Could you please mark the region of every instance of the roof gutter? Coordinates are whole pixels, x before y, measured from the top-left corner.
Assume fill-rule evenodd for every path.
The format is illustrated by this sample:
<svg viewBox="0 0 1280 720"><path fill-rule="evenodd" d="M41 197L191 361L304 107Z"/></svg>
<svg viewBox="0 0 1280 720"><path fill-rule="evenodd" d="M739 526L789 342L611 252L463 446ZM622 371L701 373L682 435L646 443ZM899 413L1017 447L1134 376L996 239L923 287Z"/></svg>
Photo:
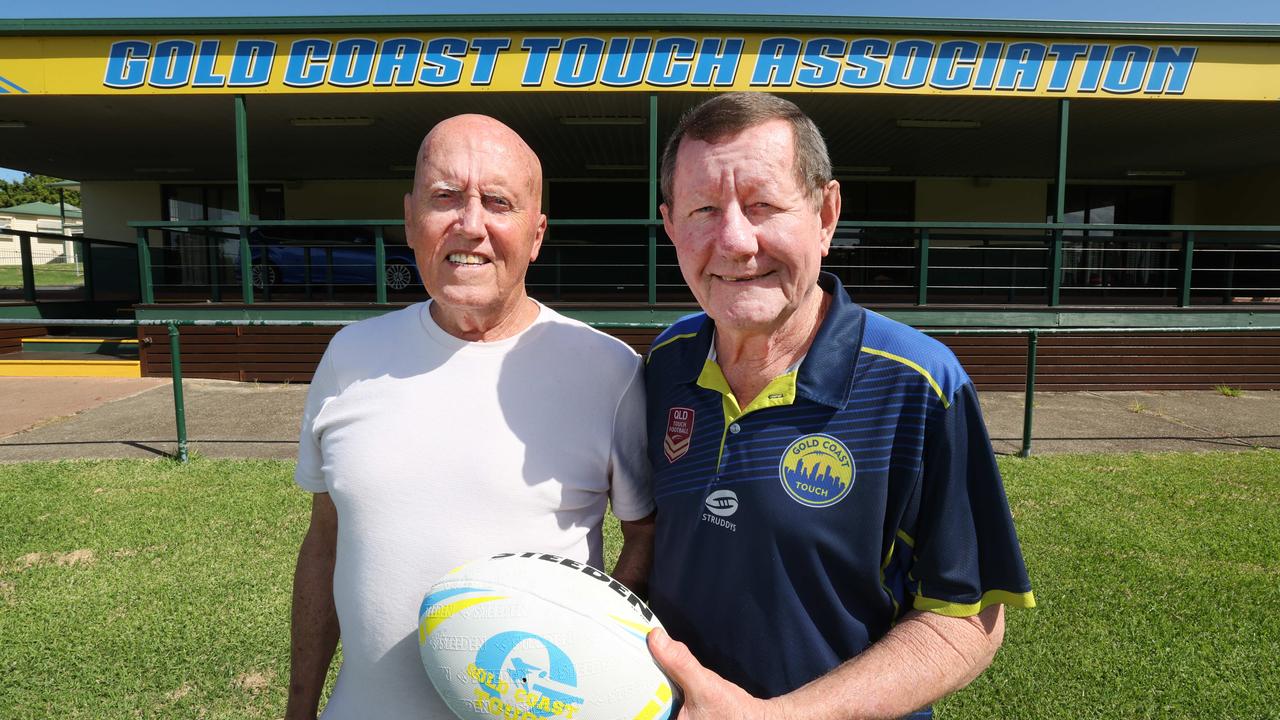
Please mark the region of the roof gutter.
<svg viewBox="0 0 1280 720"><path fill-rule="evenodd" d="M0 19L0 35L67 35L265 33L380 31L395 32L464 29L491 31L516 31L529 29L622 28L649 31L688 29L777 32L781 30L944 35L1004 35L1033 36L1201 38L1247 40L1280 40L1280 24L1255 24L1061 21L1029 20L755 15L665 14L629 14L423 15L355 16L134 18Z"/></svg>

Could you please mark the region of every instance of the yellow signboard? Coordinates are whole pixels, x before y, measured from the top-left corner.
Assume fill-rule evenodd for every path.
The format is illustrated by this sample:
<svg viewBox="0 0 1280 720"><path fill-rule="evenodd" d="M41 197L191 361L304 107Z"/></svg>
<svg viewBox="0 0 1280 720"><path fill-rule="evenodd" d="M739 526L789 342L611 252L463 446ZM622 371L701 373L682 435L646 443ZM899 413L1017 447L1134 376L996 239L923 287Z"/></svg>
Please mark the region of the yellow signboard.
<svg viewBox="0 0 1280 720"><path fill-rule="evenodd" d="M738 90L1055 97L1166 98L1205 100L1275 100L1280 97L1280 47L1261 43L1142 42L1092 39L764 34L687 35L602 32L591 33L465 34L282 35L261 37L186 36L0 38L0 93L48 95L478 91L721 91Z"/></svg>

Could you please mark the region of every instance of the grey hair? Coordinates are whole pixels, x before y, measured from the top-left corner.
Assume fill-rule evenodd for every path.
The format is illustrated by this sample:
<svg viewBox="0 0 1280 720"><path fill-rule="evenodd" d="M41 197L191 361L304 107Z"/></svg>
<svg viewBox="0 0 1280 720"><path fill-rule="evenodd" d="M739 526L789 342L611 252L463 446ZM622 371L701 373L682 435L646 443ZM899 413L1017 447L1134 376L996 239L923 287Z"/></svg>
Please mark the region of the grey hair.
<svg viewBox="0 0 1280 720"><path fill-rule="evenodd" d="M706 142L714 142L734 136L747 129L774 120L786 120L792 129L795 179L800 187L808 190L815 202L820 199L823 190L832 178L832 167L826 144L816 125L800 108L790 101L768 93L754 92L736 92L718 95L703 102L683 114L665 146L660 167L660 187L666 203L673 204L674 178L677 154L684 137Z"/></svg>

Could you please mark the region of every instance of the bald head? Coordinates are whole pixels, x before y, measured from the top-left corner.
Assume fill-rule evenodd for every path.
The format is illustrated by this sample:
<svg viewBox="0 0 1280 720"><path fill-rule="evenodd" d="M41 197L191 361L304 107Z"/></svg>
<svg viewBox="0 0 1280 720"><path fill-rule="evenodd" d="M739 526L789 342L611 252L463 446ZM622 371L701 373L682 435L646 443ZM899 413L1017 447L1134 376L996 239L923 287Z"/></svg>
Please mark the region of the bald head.
<svg viewBox="0 0 1280 720"><path fill-rule="evenodd" d="M539 157L514 130L492 117L476 114L464 114L445 119L433 127L424 138L420 146L415 165L414 193L416 193L423 179L425 169L431 166L434 157L464 148L478 156L477 160L494 167L504 168L511 176L506 179L512 186L527 190L531 195L533 207L541 207L542 169Z"/></svg>

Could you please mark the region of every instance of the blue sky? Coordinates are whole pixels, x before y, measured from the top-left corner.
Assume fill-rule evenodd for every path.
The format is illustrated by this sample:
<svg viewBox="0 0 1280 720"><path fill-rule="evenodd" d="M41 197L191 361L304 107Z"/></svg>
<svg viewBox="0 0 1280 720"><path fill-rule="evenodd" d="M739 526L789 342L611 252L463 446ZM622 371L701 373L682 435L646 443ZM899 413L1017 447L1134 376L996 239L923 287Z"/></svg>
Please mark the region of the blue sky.
<svg viewBox="0 0 1280 720"><path fill-rule="evenodd" d="M1170 22L1280 23L1280 3L1275 0L1222 0L1214 3L1201 0L1075 0L1071 2L1030 2L1026 0L972 0L962 3L951 0L833 0L820 4L781 3L777 0L704 0L694 9L687 0L624 0L601 4L600 0L561 0L537 2L513 0L493 0L482 4L469 0L364 0L358 3L347 0L215 0L193 3L176 3L171 0L63 0L40 4L37 13L32 13L33 3L0 2L0 18L47 17L132 17L401 14L484 14L580 12L601 16L603 5L610 12L672 12L929 17L949 17Z"/></svg>

